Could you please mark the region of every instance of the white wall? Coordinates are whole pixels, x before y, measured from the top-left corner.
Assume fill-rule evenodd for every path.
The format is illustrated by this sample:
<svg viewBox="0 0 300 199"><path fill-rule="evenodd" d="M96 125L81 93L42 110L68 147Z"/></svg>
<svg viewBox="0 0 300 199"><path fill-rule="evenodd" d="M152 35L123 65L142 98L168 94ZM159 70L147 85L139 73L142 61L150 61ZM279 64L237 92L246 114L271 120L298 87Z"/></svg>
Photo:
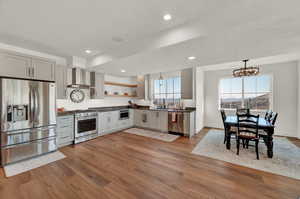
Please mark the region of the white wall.
<svg viewBox="0 0 300 199"><path fill-rule="evenodd" d="M298 61L298 68L297 66L298 71L297 76L298 74L298 99L297 97L298 101L298 118L297 116L298 122L298 130L297 128L298 132L298 137L300 140L300 61Z"/></svg>
<svg viewBox="0 0 300 199"><path fill-rule="evenodd" d="M196 107L196 133L200 132L200 131L204 126L204 71L201 67L197 67L199 68L196 68L195 81L195 91L196 97L195 95Z"/></svg>
<svg viewBox="0 0 300 199"><path fill-rule="evenodd" d="M173 78L171 77L181 76L181 71L179 70L175 70L177 71L172 71L160 73L156 73L150 74L150 82L151 82L146 89L151 89L150 94L151 95L153 95L153 80L155 79L159 79L160 75L161 77L162 75L163 79ZM185 107L195 107L195 92L193 92L193 99L187 99L181 100L181 101ZM138 105L149 106L153 103L152 102L149 98L149 100L143 100L137 99L133 101L135 102L133 103L137 103ZM195 89L195 79L197 78L194 78L193 86ZM196 68L194 68L194 76L195 74Z"/></svg>
<svg viewBox="0 0 300 199"><path fill-rule="evenodd" d="M74 103L70 100L69 99L65 100L57 100L57 106L58 108L63 107L68 110L85 109L87 109L93 107L100 107L119 106L124 106L128 105L128 101L133 99L132 98L122 97L106 97L103 99L87 99L80 103ZM105 75L104 79L107 81L122 83L130 84L134 84L136 83L136 79L132 77L122 77L109 75Z"/></svg>
<svg viewBox="0 0 300 199"><path fill-rule="evenodd" d="M74 56L72 56L71 63L70 62L71 67L86 68L87 66L87 60L85 58Z"/></svg>
<svg viewBox="0 0 300 199"><path fill-rule="evenodd" d="M286 62L288 63L283 63L264 65L260 67L261 74L273 74L273 106L272 110L279 113L276 124L275 134L280 135L293 137L297 137L297 117L298 109L297 111L298 103L297 99L298 97L298 77L297 62ZM210 127L223 128L221 117L218 108L218 86L220 78L231 76L232 70L227 68L226 70L208 71L205 72L205 93L204 120L205 126Z"/></svg>
<svg viewBox="0 0 300 199"><path fill-rule="evenodd" d="M71 110L86 109L93 107L101 107L120 106L124 106L128 105L128 100L130 100L130 98L123 98L121 99L113 97L105 97L105 99L99 99L91 100L87 100L81 103L74 103L69 100L57 100L57 106L58 108L63 107L67 110Z"/></svg>

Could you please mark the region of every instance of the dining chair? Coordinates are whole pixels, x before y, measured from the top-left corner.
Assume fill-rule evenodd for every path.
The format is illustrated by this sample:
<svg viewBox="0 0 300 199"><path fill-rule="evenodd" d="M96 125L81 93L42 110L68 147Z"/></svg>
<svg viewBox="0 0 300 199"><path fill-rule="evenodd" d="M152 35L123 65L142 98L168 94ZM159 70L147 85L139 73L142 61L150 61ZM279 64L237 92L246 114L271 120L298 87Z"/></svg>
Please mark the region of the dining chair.
<svg viewBox="0 0 300 199"><path fill-rule="evenodd" d="M224 109L223 109L219 112L221 112L221 115L224 127L224 145L226 142L227 135L225 122L227 117ZM236 131L232 126L229 130L231 134L236 134Z"/></svg>
<svg viewBox="0 0 300 199"><path fill-rule="evenodd" d="M259 155L258 148L259 140L258 129L259 115L252 115L250 114L246 115L242 114L244 115L237 115L238 123L238 127L236 136L237 154L238 156L239 154L240 144L240 140L242 140L244 146L244 140L247 144L247 149L249 145L249 141L251 141L255 142L256 157L259 161Z"/></svg>
<svg viewBox="0 0 300 199"><path fill-rule="evenodd" d="M265 116L265 120L269 122L270 122L274 127L278 116L278 113L270 111L268 111ZM260 139L265 141L266 136L268 136L267 132L265 130L261 129L259 131L259 137L262 138ZM267 115L268 112L268 117Z"/></svg>
<svg viewBox="0 0 300 199"><path fill-rule="evenodd" d="M243 115L248 114L246 115L250 114L250 109L248 108L239 108L236 110L236 114L238 115L242 115L245 114Z"/></svg>
<svg viewBox="0 0 300 199"><path fill-rule="evenodd" d="M272 116L272 112L273 111L269 110L265 113L265 118L264 116L265 120L269 121L271 116Z"/></svg>
<svg viewBox="0 0 300 199"><path fill-rule="evenodd" d="M274 112L273 111L269 119L269 122L274 126L276 122L278 115L278 113Z"/></svg>

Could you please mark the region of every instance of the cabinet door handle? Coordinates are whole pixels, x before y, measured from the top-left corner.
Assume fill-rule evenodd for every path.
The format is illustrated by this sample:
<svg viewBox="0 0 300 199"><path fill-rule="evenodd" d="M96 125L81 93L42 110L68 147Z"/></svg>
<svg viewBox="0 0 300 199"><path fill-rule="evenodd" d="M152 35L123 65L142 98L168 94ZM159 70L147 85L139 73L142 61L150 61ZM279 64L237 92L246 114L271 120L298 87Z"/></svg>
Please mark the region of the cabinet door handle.
<svg viewBox="0 0 300 199"><path fill-rule="evenodd" d="M28 71L28 77L31 77L31 68L29 66Z"/></svg>
<svg viewBox="0 0 300 199"><path fill-rule="evenodd" d="M29 77L34 77L34 68L30 67L29 70Z"/></svg>

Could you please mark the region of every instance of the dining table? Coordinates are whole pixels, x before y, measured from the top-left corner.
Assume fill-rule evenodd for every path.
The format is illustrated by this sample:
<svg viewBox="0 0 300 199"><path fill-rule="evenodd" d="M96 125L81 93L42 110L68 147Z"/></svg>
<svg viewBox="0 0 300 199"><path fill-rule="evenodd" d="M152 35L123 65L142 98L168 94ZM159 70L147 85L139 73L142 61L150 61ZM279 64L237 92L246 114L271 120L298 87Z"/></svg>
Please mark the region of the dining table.
<svg viewBox="0 0 300 199"><path fill-rule="evenodd" d="M274 130L275 126L270 122L264 118L260 117L258 123L258 129L263 131L259 131L259 137L263 138L265 144L267 148L267 154L269 158L272 158L273 156L273 138ZM231 147L231 143L230 143L232 131L230 131L231 127L237 127L238 125L238 120L237 116L227 116L225 122L224 122L226 137L226 148L229 150ZM253 127L253 124L247 124L247 125L243 127Z"/></svg>

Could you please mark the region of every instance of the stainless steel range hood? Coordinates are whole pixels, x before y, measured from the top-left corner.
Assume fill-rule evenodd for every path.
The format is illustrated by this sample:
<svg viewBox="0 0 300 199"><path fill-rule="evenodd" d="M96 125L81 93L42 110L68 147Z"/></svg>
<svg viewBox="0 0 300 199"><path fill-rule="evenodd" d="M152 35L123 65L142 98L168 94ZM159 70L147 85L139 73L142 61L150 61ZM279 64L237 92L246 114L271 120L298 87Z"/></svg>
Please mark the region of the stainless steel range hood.
<svg viewBox="0 0 300 199"><path fill-rule="evenodd" d="M69 69L68 70L68 78L67 76L68 82L68 87L75 88L81 88L86 89L90 88L91 84L91 78L90 80L91 75L92 74L88 71L81 68L71 68Z"/></svg>

